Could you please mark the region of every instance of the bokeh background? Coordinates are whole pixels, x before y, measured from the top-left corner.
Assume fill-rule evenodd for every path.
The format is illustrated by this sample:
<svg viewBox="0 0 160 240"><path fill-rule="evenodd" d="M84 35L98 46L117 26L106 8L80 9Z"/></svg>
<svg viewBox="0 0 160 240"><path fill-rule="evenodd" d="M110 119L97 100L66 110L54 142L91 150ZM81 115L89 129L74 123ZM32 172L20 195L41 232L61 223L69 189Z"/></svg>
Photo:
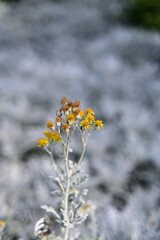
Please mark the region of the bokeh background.
<svg viewBox="0 0 160 240"><path fill-rule="evenodd" d="M20 0L18 1L0 1L0 219L5 220L7 224L3 240L34 240L34 226L36 221L46 213L39 206L45 204L56 205L56 200L49 194L53 187L46 177L50 171L50 165L48 157L42 150L37 147L37 139L41 137L44 130L46 121L55 119L55 112L59 104L61 97L65 96L73 100L79 100L83 108L91 107L96 113L97 118L103 120L104 126L103 131L97 131L89 140L84 162L84 169L90 176L85 185L89 190L89 197L97 207L96 212L98 227L105 240L160 240L160 67L160 0L154 0L38 0ZM79 145L75 145L76 149L73 156L75 160L81 149Z"/></svg>

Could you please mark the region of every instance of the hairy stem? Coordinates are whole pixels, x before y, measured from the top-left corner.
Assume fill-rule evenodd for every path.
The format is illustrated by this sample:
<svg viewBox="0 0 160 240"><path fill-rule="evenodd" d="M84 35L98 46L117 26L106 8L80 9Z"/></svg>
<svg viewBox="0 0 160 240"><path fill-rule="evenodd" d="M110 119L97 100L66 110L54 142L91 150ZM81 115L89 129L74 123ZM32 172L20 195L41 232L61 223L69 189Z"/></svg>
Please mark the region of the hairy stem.
<svg viewBox="0 0 160 240"><path fill-rule="evenodd" d="M69 165L68 158L70 146L70 137L68 134L67 141L67 148L65 156L65 163L66 173L67 179L65 192L64 201L64 208L66 215L67 219L66 220L69 224L69 204L68 200L69 196L70 184L70 176ZM65 229L64 236L64 240L68 240L69 238L69 229L67 226Z"/></svg>

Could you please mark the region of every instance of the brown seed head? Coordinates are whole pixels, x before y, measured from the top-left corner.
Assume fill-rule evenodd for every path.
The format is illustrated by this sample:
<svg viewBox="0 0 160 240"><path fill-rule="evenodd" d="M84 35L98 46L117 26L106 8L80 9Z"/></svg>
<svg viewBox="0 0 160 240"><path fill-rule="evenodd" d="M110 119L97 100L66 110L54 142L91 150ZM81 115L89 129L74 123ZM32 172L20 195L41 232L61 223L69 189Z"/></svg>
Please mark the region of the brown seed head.
<svg viewBox="0 0 160 240"><path fill-rule="evenodd" d="M81 110L77 108L74 112L75 115L78 115L79 114Z"/></svg>
<svg viewBox="0 0 160 240"><path fill-rule="evenodd" d="M64 124L63 122L62 129L62 130L67 132L67 130L68 132L70 127L69 124L65 123Z"/></svg>
<svg viewBox="0 0 160 240"><path fill-rule="evenodd" d="M56 118L56 122L61 122L62 120L62 118L58 116Z"/></svg>
<svg viewBox="0 0 160 240"><path fill-rule="evenodd" d="M68 102L68 106L71 107L73 103L72 102Z"/></svg>
<svg viewBox="0 0 160 240"><path fill-rule="evenodd" d="M69 106L66 105L62 108L64 112L69 111Z"/></svg>
<svg viewBox="0 0 160 240"><path fill-rule="evenodd" d="M73 108L77 108L80 107L80 102L78 101L74 102L73 101L72 106Z"/></svg>
<svg viewBox="0 0 160 240"><path fill-rule="evenodd" d="M67 103L67 99L68 98L64 97L61 99L61 104L65 105Z"/></svg>

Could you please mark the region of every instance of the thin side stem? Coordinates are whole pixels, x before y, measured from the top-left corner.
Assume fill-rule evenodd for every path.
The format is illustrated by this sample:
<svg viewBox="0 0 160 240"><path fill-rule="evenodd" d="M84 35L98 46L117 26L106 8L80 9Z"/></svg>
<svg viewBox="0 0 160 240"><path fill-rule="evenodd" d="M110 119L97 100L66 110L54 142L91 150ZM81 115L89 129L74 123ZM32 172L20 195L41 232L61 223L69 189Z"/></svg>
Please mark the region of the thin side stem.
<svg viewBox="0 0 160 240"><path fill-rule="evenodd" d="M64 188L61 182L61 180L58 173L56 165L54 159L52 152L50 152L45 146L45 150L47 151L51 158L51 163L53 167L56 174L57 179L59 183L59 185L64 195Z"/></svg>

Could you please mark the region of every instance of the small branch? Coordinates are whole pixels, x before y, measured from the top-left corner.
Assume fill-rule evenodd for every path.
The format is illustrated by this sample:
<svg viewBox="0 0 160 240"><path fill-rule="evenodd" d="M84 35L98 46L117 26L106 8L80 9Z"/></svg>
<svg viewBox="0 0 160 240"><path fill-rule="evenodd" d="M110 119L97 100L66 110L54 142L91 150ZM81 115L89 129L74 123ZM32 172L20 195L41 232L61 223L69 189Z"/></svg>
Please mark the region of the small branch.
<svg viewBox="0 0 160 240"><path fill-rule="evenodd" d="M51 158L51 163L53 167L56 174L56 176L60 186L63 193L64 195L64 190L63 186L61 182L61 180L59 176L59 173L58 173L56 165L54 159L52 152L50 152L45 146L44 148L50 156Z"/></svg>

